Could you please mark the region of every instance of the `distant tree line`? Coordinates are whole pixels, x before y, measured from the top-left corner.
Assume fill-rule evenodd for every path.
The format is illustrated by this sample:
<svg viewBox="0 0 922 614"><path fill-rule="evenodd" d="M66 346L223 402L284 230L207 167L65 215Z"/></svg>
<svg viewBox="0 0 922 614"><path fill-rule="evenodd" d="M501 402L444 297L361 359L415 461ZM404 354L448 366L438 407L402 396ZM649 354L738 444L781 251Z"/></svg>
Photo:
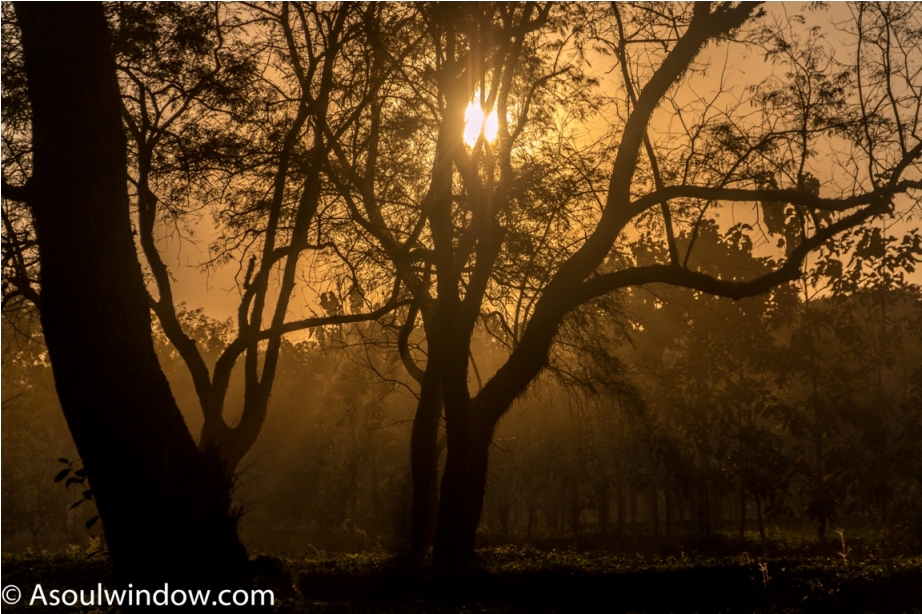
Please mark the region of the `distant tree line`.
<svg viewBox="0 0 922 614"><path fill-rule="evenodd" d="M792 286L736 303L681 291L638 292L625 299L623 317L629 325L620 348L608 348L619 360L618 381L636 386L629 394L607 395L599 384L607 375L592 367L593 379L582 376L583 390L559 389L546 401L536 394L522 404L527 408L500 427L487 492L486 524L504 537L531 539L541 535L684 536L733 531L743 540L745 531L753 531L765 546L771 526L813 527L818 541L825 545L833 529L846 525L872 531L875 540L901 548L920 544L922 514L922 404L922 297L917 286L894 286L800 300ZM547 401L568 408L541 420L533 415ZM739 259L746 253L724 243L722 258Z"/></svg>

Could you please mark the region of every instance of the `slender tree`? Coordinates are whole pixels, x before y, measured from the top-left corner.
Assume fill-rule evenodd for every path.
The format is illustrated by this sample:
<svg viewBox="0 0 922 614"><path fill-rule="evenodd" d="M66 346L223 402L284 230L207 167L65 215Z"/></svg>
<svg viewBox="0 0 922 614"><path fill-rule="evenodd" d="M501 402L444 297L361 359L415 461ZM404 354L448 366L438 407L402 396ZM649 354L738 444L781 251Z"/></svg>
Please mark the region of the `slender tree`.
<svg viewBox="0 0 922 614"><path fill-rule="evenodd" d="M248 10L220 5L170 6L118 5L114 17L122 48L123 113L131 145L140 245L157 294L149 300L163 330L187 364L205 421L198 446L217 449L231 474L256 440L265 419L284 335L323 326L373 320L395 308L400 285L386 261L366 265L377 245L357 244L348 217L337 205L325 178L332 146L368 115L367 108L380 86L368 61L372 25L366 22L380 9L342 4L323 6L282 3L277 6L255 5ZM164 227L175 228L204 203L209 205L220 230L209 265L239 264L236 333L212 365L181 324L170 271L154 237ZM236 426L224 414L231 373L242 357L244 376L243 411ZM296 286L305 282L320 296L324 313L292 320ZM395 35L403 28L399 15L384 18ZM324 287L323 277L346 281L347 288ZM256 38L240 31L241 20L260 33ZM275 70L257 72L259 63L271 65Z"/></svg>

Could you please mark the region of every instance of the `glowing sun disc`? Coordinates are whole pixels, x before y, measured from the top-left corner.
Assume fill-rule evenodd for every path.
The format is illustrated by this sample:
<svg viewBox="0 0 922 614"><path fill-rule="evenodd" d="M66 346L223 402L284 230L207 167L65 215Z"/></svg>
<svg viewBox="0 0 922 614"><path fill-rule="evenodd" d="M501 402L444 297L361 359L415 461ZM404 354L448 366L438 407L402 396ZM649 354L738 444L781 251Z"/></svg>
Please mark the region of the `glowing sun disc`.
<svg viewBox="0 0 922 614"><path fill-rule="evenodd" d="M465 113L465 119L464 140L469 146L473 146L481 135L488 141L493 141L496 137L498 133L498 122L496 111L492 111L485 119L482 107L476 102L471 102L468 107Z"/></svg>

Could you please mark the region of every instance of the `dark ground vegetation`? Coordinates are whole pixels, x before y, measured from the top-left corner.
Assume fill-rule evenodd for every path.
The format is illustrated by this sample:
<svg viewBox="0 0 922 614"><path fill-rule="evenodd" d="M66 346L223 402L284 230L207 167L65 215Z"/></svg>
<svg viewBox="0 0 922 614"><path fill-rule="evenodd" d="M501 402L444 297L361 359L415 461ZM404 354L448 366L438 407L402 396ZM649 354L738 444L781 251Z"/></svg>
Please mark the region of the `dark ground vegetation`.
<svg viewBox="0 0 922 614"><path fill-rule="evenodd" d="M277 612L684 612L918 612L922 601L922 557L906 554L875 541L855 538L821 552L811 541L789 535L787 540L771 541L766 557L755 539L744 544L719 533L703 540L608 542L605 550L588 549L588 544L541 543L532 546L508 545L479 549L475 564L453 567L434 567L410 556L384 553L334 554L319 552L313 557L257 557L252 563L262 571L256 585L274 589ZM20 585L25 597L18 607L6 611L32 611L26 604L36 583L46 588L91 588L111 581L111 568L107 558L91 557L76 549L56 554L3 555L3 583ZM114 611L83 608L85 612Z"/></svg>

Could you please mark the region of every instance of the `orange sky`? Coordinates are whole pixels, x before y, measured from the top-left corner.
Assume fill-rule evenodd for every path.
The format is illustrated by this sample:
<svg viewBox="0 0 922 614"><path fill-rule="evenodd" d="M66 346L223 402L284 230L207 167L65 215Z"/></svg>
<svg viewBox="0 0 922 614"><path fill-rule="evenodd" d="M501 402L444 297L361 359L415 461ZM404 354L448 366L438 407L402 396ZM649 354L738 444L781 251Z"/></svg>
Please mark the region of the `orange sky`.
<svg viewBox="0 0 922 614"><path fill-rule="evenodd" d="M202 307L210 316L221 319L234 317L239 298L235 276L238 272L235 265L226 266L209 274L199 271L201 264L208 259L208 245L215 232L211 219L207 216L196 224L194 238L180 239L164 236L160 237L160 246L167 264L175 277L174 291L177 302L186 301L188 309ZM715 92L723 78L728 99L745 96L745 86L761 81L771 73L771 67L758 52L745 50L740 44L711 44L698 60L709 65L708 73L696 76L677 94L689 100ZM793 13L802 13L807 20L807 25L822 25L832 41L841 40L841 35L828 26L830 19L843 20L849 16L849 7L843 3L831 3L826 11L804 11L804 3L768 3L765 7L767 19L787 21ZM298 288L304 298L292 300L292 318L309 316L311 308L317 309L315 293L307 288ZM753 221L752 205L744 204L731 209L725 207L720 221L721 225L728 226L739 221ZM671 110L663 104L658 110L651 124L655 139L656 128L668 129L673 118ZM613 77L605 74L611 67L612 58L602 58L595 63L597 76L611 88ZM831 159L824 160L820 155L813 163L827 178L835 176L836 168ZM889 229L894 234L901 234L919 223L903 221ZM922 272L917 271L909 277L916 283L922 283ZM851 51L843 45L840 52L847 55ZM887 220L877 223L894 224Z"/></svg>

